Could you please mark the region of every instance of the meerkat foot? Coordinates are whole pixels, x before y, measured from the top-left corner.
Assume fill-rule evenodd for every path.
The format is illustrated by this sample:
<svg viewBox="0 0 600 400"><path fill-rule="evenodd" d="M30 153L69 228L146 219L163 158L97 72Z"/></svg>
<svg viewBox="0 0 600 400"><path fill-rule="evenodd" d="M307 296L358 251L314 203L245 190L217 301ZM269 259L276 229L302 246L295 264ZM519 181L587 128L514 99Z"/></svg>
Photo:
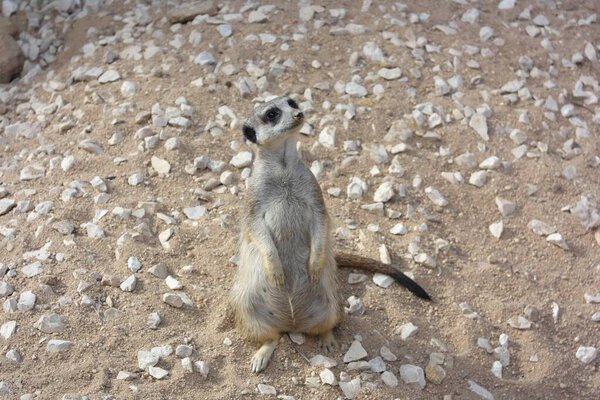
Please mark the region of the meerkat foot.
<svg viewBox="0 0 600 400"><path fill-rule="evenodd" d="M328 332L321 335L320 334L319 341L319 347L324 348L329 352L333 351L334 349L338 347L338 344L333 334L333 331L328 331Z"/></svg>
<svg viewBox="0 0 600 400"><path fill-rule="evenodd" d="M261 347L253 356L251 360L251 369L253 373L258 373L262 371L266 368L269 363L278 341L276 339L266 341Z"/></svg>

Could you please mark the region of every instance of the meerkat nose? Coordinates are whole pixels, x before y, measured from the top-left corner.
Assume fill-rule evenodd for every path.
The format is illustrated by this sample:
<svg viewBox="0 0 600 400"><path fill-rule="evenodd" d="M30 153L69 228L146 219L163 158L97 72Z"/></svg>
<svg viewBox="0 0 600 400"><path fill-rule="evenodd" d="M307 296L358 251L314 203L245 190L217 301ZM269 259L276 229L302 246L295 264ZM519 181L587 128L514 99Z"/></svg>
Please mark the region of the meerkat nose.
<svg viewBox="0 0 600 400"><path fill-rule="evenodd" d="M299 111L298 111L294 113L293 117L297 120L301 120L303 117L303 113Z"/></svg>

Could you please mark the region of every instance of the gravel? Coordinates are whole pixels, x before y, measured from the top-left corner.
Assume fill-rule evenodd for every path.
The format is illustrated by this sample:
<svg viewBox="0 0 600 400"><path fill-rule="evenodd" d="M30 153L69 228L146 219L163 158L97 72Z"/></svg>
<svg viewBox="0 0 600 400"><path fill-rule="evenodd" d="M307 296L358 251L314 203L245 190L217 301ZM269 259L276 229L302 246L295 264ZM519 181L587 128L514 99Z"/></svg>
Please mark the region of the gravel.
<svg viewBox="0 0 600 400"><path fill-rule="evenodd" d="M0 298L4 314L0 327L6 364L0 390L11 398L149 397L194 396L194 385L176 386L180 379L201 380L204 397L262 397L261 390L288 398L393 398L401 387L404 396L442 398L455 392L482 398L516 398L535 385L537 397L593 397L597 344L592 334L600 319L596 256L600 243L600 212L597 186L599 105L597 18L589 7L545 1L535 5L514 0L405 3L350 2L332 7L310 3L187 2L165 9L161 1L150 4L95 1L20 2L3 0L0 43L12 43L24 61L21 75L0 87L0 245ZM293 96L306 116L297 145L324 192L336 248L396 264L434 295L434 305L418 301L386 274L341 271L339 279L346 317L335 333L342 350L315 356L312 337L297 333L283 339L264 376L252 381L245 365L253 347L235 334L226 301L232 273L240 261L235 251L255 155L264 148L245 141L240 131L247 116L265 100L285 92ZM150 363L135 371L135 350L153 345ZM121 382L96 387L85 380L100 371ZM36 383L40 375L48 378L41 393ZM536 370L547 371L541 387Z"/></svg>

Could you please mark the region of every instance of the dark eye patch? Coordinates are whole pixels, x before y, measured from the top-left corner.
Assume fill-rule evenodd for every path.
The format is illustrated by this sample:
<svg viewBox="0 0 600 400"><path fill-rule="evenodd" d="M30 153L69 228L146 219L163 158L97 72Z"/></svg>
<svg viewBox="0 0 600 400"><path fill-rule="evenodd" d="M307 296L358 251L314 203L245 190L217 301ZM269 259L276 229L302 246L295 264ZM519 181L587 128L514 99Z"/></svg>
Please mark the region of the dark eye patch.
<svg viewBox="0 0 600 400"><path fill-rule="evenodd" d="M297 103L297 102L292 99L288 99L287 102L290 107L297 109L299 109L299 107Z"/></svg>
<svg viewBox="0 0 600 400"><path fill-rule="evenodd" d="M251 142L256 144L257 142L255 129L247 125L244 125L243 128L243 136Z"/></svg>
<svg viewBox="0 0 600 400"><path fill-rule="evenodd" d="M278 122L281 116L281 110L278 108L269 108L263 115L263 120L268 123L272 125L276 125Z"/></svg>

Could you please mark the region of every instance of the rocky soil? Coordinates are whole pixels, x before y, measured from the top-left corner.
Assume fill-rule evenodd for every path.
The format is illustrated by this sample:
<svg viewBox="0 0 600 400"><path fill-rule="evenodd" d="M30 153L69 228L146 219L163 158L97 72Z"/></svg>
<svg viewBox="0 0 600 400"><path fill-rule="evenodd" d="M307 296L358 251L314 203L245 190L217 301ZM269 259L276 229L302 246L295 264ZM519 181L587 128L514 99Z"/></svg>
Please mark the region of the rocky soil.
<svg viewBox="0 0 600 400"><path fill-rule="evenodd" d="M471 0L274 2L210 1L177 4L172 1L2 0L2 13L21 28L14 41L26 59L20 77L0 89L0 397L15 399L307 399L592 399L600 396L597 350L600 344L600 95L598 6L596 0ZM337 247L396 264L433 294L433 303L422 302L384 277L340 271L347 315L335 332L342 348L326 355L313 337L285 334L266 372L253 376L248 361L258 346L237 335L226 300L235 272L237 237L254 148L244 142L239 128L255 105L285 92L296 98L307 117L300 148L321 185L334 223Z"/></svg>

